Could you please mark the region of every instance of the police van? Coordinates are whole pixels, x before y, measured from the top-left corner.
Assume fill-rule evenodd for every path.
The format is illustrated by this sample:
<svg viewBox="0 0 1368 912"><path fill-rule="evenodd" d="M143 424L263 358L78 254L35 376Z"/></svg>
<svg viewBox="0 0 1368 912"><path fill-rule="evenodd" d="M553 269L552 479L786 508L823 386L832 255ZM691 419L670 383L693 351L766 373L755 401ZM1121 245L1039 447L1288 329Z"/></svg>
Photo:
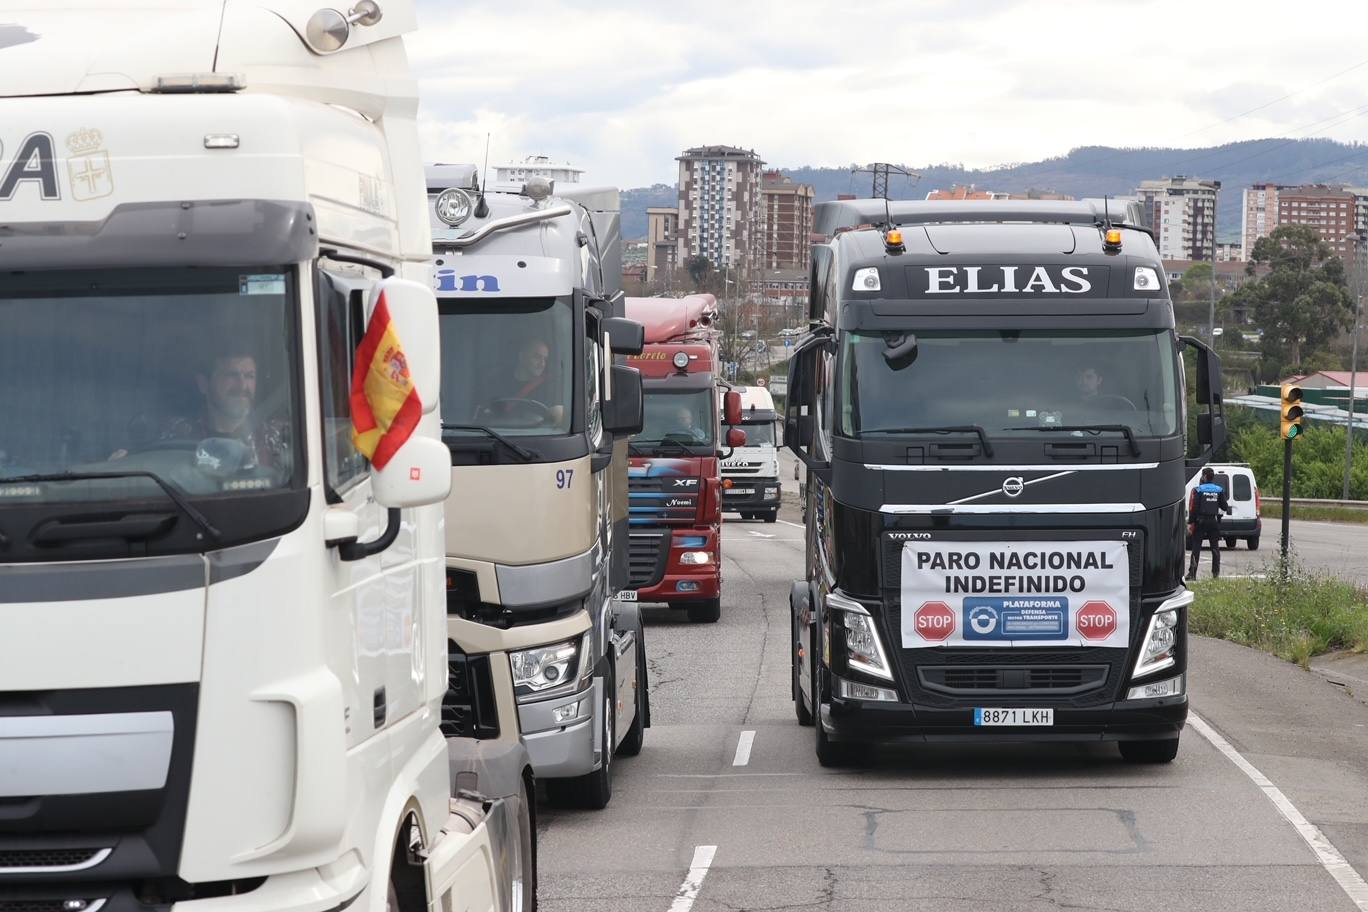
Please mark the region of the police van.
<svg viewBox="0 0 1368 912"><path fill-rule="evenodd" d="M1239 541L1243 541L1249 550L1258 550L1261 533L1261 495L1252 469L1247 463L1232 464L1212 464L1216 483L1225 490L1232 513L1222 515L1220 522L1221 537L1227 549L1234 549ZM1186 498L1190 500L1192 491L1200 482L1200 477L1194 476L1187 484ZM1189 536L1187 545L1191 546L1191 540Z"/></svg>
<svg viewBox="0 0 1368 912"><path fill-rule="evenodd" d="M806 468L806 574L792 586L792 694L799 723L814 726L816 755L824 765L843 763L872 741L1113 741L1131 762L1166 762L1174 758L1187 714L1187 612L1194 596L1183 587L1185 485L1226 438L1219 359L1205 343L1178 337L1160 255L1135 206L1113 202L899 202L856 200L818 204L816 230L832 239L814 247L809 331L790 362L784 440ZM1184 351L1196 360L1198 458L1187 459Z"/></svg>

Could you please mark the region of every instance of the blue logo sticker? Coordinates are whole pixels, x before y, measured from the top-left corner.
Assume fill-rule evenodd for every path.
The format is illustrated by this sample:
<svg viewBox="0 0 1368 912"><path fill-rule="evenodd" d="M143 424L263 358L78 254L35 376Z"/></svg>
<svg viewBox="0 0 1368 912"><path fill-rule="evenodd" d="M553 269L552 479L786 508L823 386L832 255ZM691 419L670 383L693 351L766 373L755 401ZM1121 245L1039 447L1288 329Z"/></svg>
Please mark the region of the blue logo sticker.
<svg viewBox="0 0 1368 912"><path fill-rule="evenodd" d="M1019 641L1023 640L1058 641L1067 639L1069 627L1068 599L1063 597L1034 597L1009 596L965 598L963 602L963 638L967 641Z"/></svg>

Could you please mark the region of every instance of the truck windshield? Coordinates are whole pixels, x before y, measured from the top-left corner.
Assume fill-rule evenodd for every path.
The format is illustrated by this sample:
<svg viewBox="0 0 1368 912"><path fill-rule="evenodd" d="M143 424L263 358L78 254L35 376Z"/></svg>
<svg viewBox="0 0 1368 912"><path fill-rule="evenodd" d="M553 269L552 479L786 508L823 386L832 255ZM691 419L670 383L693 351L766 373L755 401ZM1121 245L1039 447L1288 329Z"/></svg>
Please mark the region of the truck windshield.
<svg viewBox="0 0 1368 912"><path fill-rule="evenodd" d="M1179 433L1179 403L1175 345L1170 332L1000 330L994 331L917 333L916 355L912 363L896 371L884 355L898 341L879 333L849 333L844 345L839 423L843 435L895 434L938 427L978 425L989 435L1023 436L1042 426L1127 426L1136 436L1163 437Z"/></svg>
<svg viewBox="0 0 1368 912"><path fill-rule="evenodd" d="M298 353L293 272L279 266L241 269L126 269L13 274L0 278L0 385L5 401L0 429L0 496L5 502L117 500L166 496L161 481L188 495L236 495L282 488L302 482L293 447L298 420L295 384Z"/></svg>
<svg viewBox="0 0 1368 912"><path fill-rule="evenodd" d="M583 357L575 336L571 303L564 299L504 299L497 302L448 299L439 300L442 361L441 406L444 425L480 425L506 436L543 436L568 434L572 419L573 368ZM448 437L480 432L460 429L446 431Z"/></svg>
<svg viewBox="0 0 1368 912"><path fill-rule="evenodd" d="M712 447L715 437L715 422L713 414L713 398L715 394L711 388L686 391L656 391L647 387L644 399L644 428L632 441L639 446L656 446L671 441L694 447Z"/></svg>
<svg viewBox="0 0 1368 912"><path fill-rule="evenodd" d="M764 422L745 423L741 425L747 436L746 446L750 447L765 446L773 446L775 443L774 422L769 420Z"/></svg>

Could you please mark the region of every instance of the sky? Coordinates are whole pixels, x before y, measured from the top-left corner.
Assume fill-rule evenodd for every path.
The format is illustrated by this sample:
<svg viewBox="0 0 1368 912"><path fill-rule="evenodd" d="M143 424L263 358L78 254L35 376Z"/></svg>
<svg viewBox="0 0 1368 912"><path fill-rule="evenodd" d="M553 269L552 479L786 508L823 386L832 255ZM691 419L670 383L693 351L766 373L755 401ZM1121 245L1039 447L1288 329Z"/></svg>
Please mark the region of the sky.
<svg viewBox="0 0 1368 912"><path fill-rule="evenodd" d="M418 0L420 30L407 41L421 91L421 136L426 160L481 162L488 134L490 165L540 153L587 169L586 182L630 188L677 181L676 155L692 145L724 144L753 149L772 167L843 166L874 161L988 167L1061 155L1080 145L1199 147L1274 135L1368 142L1368 3L1352 0L1218 2L1214 0L845 0L676 0L670 3L527 0Z"/></svg>

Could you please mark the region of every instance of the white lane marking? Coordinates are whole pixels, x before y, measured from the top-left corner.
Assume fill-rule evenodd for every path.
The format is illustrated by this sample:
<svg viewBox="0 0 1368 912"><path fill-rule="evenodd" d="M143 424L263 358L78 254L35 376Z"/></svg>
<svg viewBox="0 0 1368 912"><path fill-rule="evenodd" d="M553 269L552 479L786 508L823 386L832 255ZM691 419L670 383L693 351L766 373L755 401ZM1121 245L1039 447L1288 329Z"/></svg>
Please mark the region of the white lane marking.
<svg viewBox="0 0 1368 912"><path fill-rule="evenodd" d="M775 536L771 534L767 534L759 532L752 530L748 530L748 534L755 537L763 539L773 539Z"/></svg>
<svg viewBox="0 0 1368 912"><path fill-rule="evenodd" d="M1250 763L1225 739L1196 714L1190 712L1188 721L1196 730L1252 780L1275 806L1280 813L1298 832L1314 853L1322 866L1335 880L1358 909L1368 912L1368 883L1349 863L1318 827L1308 821L1280 789L1276 786L1260 771Z"/></svg>
<svg viewBox="0 0 1368 912"><path fill-rule="evenodd" d="M693 858L688 874L680 887L668 912L689 912L700 891L704 879L716 853L716 846L697 846Z"/></svg>
<svg viewBox="0 0 1368 912"><path fill-rule="evenodd" d="M748 765L753 744L756 732L752 730L742 731L739 739L734 759L733 766L744 766Z"/></svg>
<svg viewBox="0 0 1368 912"><path fill-rule="evenodd" d="M781 519L778 519L777 522L796 528L802 529L806 529L806 526L801 524L795 523Z"/></svg>

